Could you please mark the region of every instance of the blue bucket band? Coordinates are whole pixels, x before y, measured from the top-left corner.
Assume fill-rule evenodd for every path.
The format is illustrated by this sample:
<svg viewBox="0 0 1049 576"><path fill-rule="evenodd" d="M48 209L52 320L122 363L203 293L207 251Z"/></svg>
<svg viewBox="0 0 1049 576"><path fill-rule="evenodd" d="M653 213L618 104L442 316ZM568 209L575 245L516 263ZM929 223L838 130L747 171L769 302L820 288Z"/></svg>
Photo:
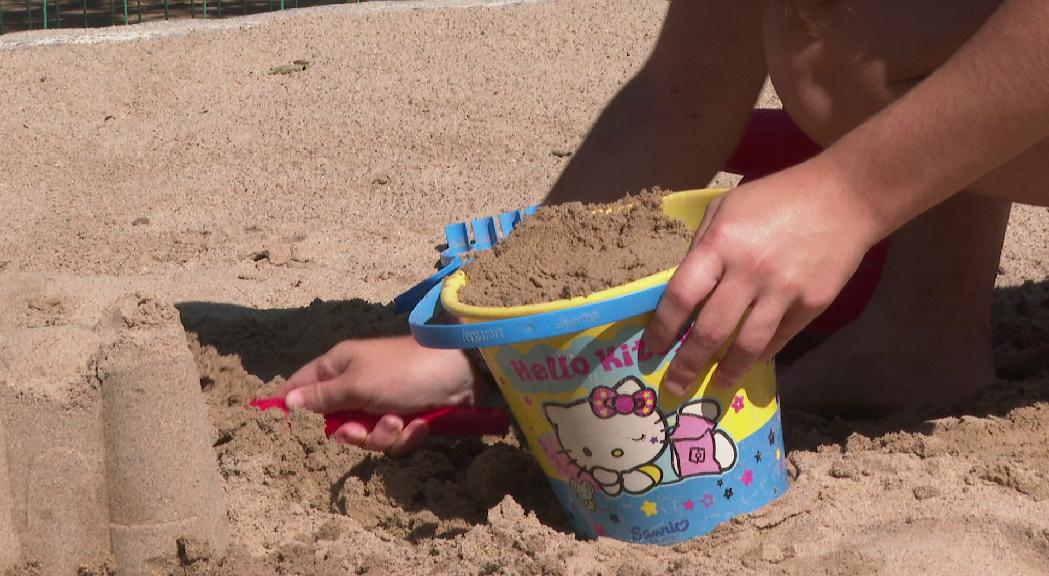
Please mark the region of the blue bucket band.
<svg viewBox="0 0 1049 576"><path fill-rule="evenodd" d="M576 332L626 319L655 310L666 286L662 284L613 298L571 307L567 309L512 318L469 324L431 324L438 306L443 283L436 283L415 307L409 317L411 333L417 342L426 347L449 349L468 349L498 346L554 337Z"/></svg>

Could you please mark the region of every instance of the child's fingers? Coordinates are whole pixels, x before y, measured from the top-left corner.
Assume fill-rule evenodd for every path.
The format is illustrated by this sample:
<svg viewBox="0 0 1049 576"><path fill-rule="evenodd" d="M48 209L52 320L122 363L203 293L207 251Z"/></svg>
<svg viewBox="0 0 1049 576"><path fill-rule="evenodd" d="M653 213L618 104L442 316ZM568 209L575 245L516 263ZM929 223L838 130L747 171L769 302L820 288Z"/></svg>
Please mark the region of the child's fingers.
<svg viewBox="0 0 1049 576"><path fill-rule="evenodd" d="M714 377L714 386L727 387L732 385L749 370L752 365L759 360L777 331L784 316L785 306L775 298L767 297L758 300L744 321L740 331L718 364Z"/></svg>
<svg viewBox="0 0 1049 576"><path fill-rule="evenodd" d="M389 450L397 440L398 436L404 428L404 423L402 418L396 415L388 414L378 421L365 440L363 446L365 449L382 452Z"/></svg>
<svg viewBox="0 0 1049 576"><path fill-rule="evenodd" d="M713 251L699 248L690 251L668 283L665 291L642 337L646 349L660 354L670 349L679 333L696 308L715 288L723 270L720 260Z"/></svg>
<svg viewBox="0 0 1049 576"><path fill-rule="evenodd" d="M358 388L348 376L342 376L333 380L322 381L292 389L285 397L285 402L289 408L304 409L323 414L362 408L365 402Z"/></svg>
<svg viewBox="0 0 1049 576"><path fill-rule="evenodd" d="M292 390L317 381L317 366L320 361L319 356L294 372L278 390L276 395L284 397Z"/></svg>
<svg viewBox="0 0 1049 576"><path fill-rule="evenodd" d="M352 357L351 343L344 342L335 346L325 353L311 361L291 375L284 385L279 388L278 395L286 396L291 390L322 381L333 379L344 371L349 364Z"/></svg>
<svg viewBox="0 0 1049 576"><path fill-rule="evenodd" d="M788 311L781 322L777 331L761 356L762 361L769 361L785 347L787 343L805 328L817 314L807 310L796 307Z"/></svg>
<svg viewBox="0 0 1049 576"><path fill-rule="evenodd" d="M413 452L418 448L429 434L429 427L427 422L421 419L417 419L408 423L401 432L392 446L386 451L389 456L394 457L404 456Z"/></svg>
<svg viewBox="0 0 1049 576"><path fill-rule="evenodd" d="M682 344L664 375L663 384L673 393L680 394L685 392L697 379L700 373L708 369L718 352L731 337L740 321L753 301L754 290L745 284L728 277L719 284L702 308L689 335Z"/></svg>
<svg viewBox="0 0 1049 576"><path fill-rule="evenodd" d="M342 425L332 433L332 439L343 443L361 447L368 435L368 430L362 423L350 421Z"/></svg>
<svg viewBox="0 0 1049 576"><path fill-rule="evenodd" d="M721 205L722 201L726 198L727 194L725 195L720 195L710 202L705 211L700 226L698 227L693 240L692 245L694 248L699 243L716 214Z"/></svg>
<svg viewBox="0 0 1049 576"><path fill-rule="evenodd" d="M360 422L348 422L339 427L332 435L332 439L342 443L361 447L371 450L382 451L393 457L399 457L407 455L415 451L429 435L429 427L426 421L422 419L417 419L408 423L399 433L393 432L397 427L396 422L392 421L382 425L382 420L376 426L372 434ZM400 419L393 415L393 419Z"/></svg>

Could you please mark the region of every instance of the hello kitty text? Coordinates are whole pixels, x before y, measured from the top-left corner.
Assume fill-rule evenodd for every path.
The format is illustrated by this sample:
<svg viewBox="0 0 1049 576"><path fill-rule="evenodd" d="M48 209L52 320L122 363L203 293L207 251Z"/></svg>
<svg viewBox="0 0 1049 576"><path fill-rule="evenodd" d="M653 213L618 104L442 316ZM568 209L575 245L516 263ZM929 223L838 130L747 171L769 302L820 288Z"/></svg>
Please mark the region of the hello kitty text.
<svg viewBox="0 0 1049 576"><path fill-rule="evenodd" d="M645 349L644 343L638 338L631 342L596 350L592 357L556 355L545 357L544 361L530 363L524 360L512 360L508 363L520 382L540 382L568 380L585 377L593 371L600 370L606 373L633 367L639 363L652 359L655 354Z"/></svg>

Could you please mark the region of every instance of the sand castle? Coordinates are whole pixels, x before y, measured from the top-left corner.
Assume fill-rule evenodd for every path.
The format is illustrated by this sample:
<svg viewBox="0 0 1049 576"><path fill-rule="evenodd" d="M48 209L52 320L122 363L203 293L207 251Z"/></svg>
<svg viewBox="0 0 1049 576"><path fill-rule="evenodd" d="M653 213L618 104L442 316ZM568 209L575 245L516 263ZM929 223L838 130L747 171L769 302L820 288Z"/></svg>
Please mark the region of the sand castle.
<svg viewBox="0 0 1049 576"><path fill-rule="evenodd" d="M0 398L5 408L0 419L0 571L35 560L44 573L74 574L80 565L107 562L121 574L147 573L152 558L174 556L177 537L186 536L209 542L214 549L225 549L229 537L221 482L209 436L210 427L197 375L176 310L149 297L85 291L75 295L55 292L48 279L34 278L9 284L19 289L0 289L6 309L0 317Z"/></svg>

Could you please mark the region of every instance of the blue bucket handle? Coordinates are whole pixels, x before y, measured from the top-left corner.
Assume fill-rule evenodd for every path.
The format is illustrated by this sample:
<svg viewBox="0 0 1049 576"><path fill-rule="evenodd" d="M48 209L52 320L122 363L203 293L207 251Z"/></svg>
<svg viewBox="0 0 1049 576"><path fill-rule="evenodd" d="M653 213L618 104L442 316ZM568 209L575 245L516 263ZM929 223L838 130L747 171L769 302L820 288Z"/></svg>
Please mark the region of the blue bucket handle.
<svg viewBox="0 0 1049 576"><path fill-rule="evenodd" d="M615 322L654 311L666 287L665 283L627 294L566 309L512 318L468 324L430 324L437 310L443 283L433 285L410 313L409 322L412 335L421 345L432 348L453 349L470 349L505 345L559 336Z"/></svg>
<svg viewBox="0 0 1049 576"><path fill-rule="evenodd" d="M461 268L464 262L461 258L455 258L437 272L417 284L408 290L394 298L393 305L395 314L401 314L413 309L430 290L435 286L440 287L444 278Z"/></svg>

